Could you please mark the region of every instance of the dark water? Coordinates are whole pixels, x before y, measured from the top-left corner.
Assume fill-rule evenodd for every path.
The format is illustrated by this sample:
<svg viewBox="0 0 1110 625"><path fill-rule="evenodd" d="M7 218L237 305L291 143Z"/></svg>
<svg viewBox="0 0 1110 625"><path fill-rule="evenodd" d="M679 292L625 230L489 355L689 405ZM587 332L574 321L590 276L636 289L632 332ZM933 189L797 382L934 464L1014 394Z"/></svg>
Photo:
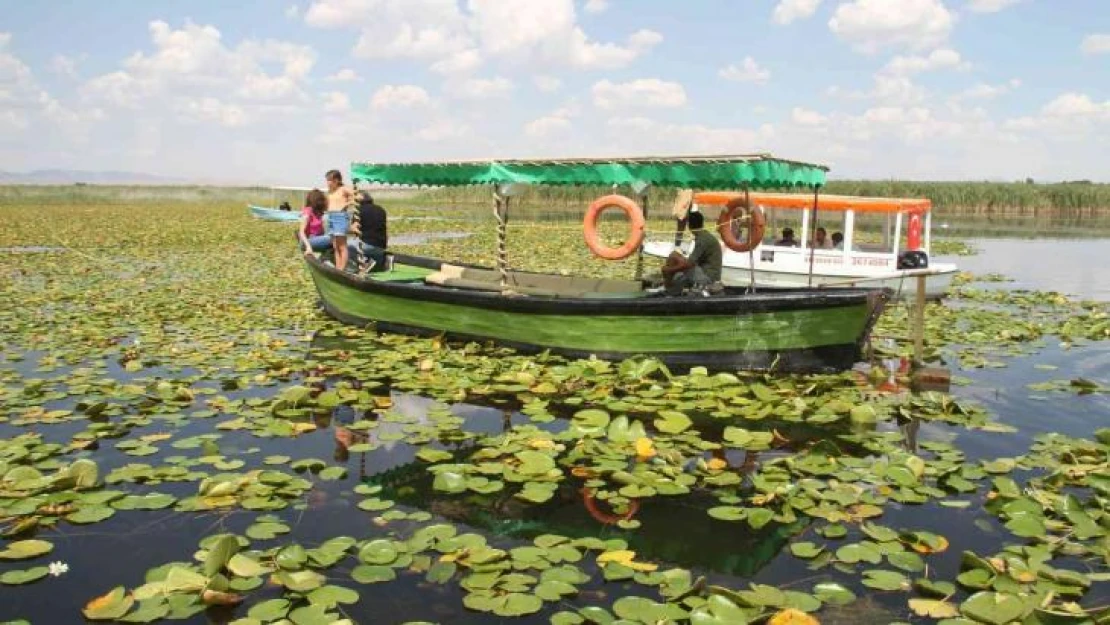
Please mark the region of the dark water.
<svg viewBox="0 0 1110 625"><path fill-rule="evenodd" d="M651 498L636 513L643 526L633 532L602 525L590 516L576 484L566 484L551 502L538 506L524 505L507 496L453 497L433 492L430 476L410 445L390 439L412 425L426 422L429 409L443 405L422 396L394 391L392 412L408 418L403 422L384 422L368 434L380 447L371 452L347 454L337 438L337 424L355 416L339 412L319 422L320 429L294 439L260 439L247 432L223 432L218 442L222 454L255 465L263 455L284 454L296 459L317 458L348 467L348 477L331 482L317 480L304 505L276 513L292 527L292 533L266 545L293 540L307 547L344 534L358 538L407 534L408 520L377 526L356 505L361 498L350 490L359 482L388 484L386 497L397 500L401 511L425 510L465 531L484 533L496 546L517 546L542 533L625 538L643 559L689 568L713 582L735 588L752 581L807 591L817 582L835 578L866 598L850 611L827 609L821 613L822 623L885 623L906 618L905 593L875 593L859 585L857 577L809 571L784 548L792 540L813 540L813 527L803 521L790 526L770 525L758 531L709 517L704 511L717 502L696 496ZM141 584L144 571L167 562L189 560L202 536L223 532L242 533L258 514L254 512L179 513L164 511L119 513L107 521L88 526L65 525L43 536L56 544L48 559L66 561L70 573L22 587L0 589L0 620L23 617L38 623L74 623L86 600L119 583L131 588ZM951 441L972 460L1023 454L1035 435L1051 431L1088 438L1096 428L1110 426L1110 396L1030 391L1028 384L1079 377L1110 382L1110 346L1103 344L1065 348L1049 338L1036 355L1010 359L1005 368L958 371L968 382L952 389L955 396L976 401L1017 432L989 434L936 423L911 423L907 432L913 442ZM999 272L1018 279L1006 287L1054 290L1085 298L1110 300L1110 283L1100 261L1109 241L1053 241L975 240L980 255L955 259L963 268L978 273ZM419 620L448 623L492 623L500 619L464 610L459 584L428 585L421 574L402 573L396 582L360 586L349 579L352 557L327 572L331 583L358 589L362 601L343 610L358 623L396 623ZM967 509L887 504L881 522L888 527L930 531L948 537L953 544L946 552L929 557L932 579L952 580L959 570L959 554L965 549L991 554L1013 537L979 509L981 494L949 497L973 502ZM450 405L451 412L464 418L466 432L494 433L512 425L530 422L510 401L467 402ZM595 567L584 560L580 565L594 578L577 597L566 599L559 609L608 604L623 594L652 594L641 586L603 582ZM162 454L137 459L124 454L107 442L91 455L100 465L102 474L131 462L159 464L161 455L189 453L164 446ZM225 623L245 615L245 609L211 609L185 623ZM183 497L195 493L196 482L120 488L138 492L157 491ZM784 423L784 434L799 447L820 440L823 432ZM86 424L76 423L40 428L49 441L65 442ZM174 440L212 431L214 419L192 419L175 433ZM773 457L731 453L728 459L735 468L755 464ZM250 593L251 603L280 595L276 589L264 587ZM1087 595L1091 603L1105 603L1110 593L1104 586ZM0 423L0 437L14 436L24 429ZM546 623L551 607L535 616L514 622ZM17 366L30 368L37 358L31 355ZM4 564L0 571L27 567L21 563ZM566 426L563 420L542 426L557 430ZM122 378L129 375L115 367L109 375ZM703 438L713 440L712 427L702 430ZM250 394L225 393L231 400Z"/></svg>

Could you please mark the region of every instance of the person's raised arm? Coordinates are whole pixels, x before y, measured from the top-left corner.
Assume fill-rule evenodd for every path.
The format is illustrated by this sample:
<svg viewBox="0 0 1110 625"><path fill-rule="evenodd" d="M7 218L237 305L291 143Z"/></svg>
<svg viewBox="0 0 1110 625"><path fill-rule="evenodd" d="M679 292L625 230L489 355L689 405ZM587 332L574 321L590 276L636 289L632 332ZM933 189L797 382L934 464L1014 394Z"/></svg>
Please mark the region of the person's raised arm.
<svg viewBox="0 0 1110 625"><path fill-rule="evenodd" d="M305 255L311 254L312 250L311 245L306 234L307 231L309 218L308 213L302 212L298 228L298 237L303 247L303 251Z"/></svg>

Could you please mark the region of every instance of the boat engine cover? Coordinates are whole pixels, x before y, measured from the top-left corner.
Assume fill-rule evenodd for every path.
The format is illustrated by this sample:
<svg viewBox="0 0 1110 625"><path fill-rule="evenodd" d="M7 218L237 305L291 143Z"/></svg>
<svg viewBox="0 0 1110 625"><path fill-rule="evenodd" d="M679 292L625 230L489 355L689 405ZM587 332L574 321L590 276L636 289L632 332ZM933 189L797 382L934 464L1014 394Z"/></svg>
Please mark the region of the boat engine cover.
<svg viewBox="0 0 1110 625"><path fill-rule="evenodd" d="M920 269L927 268L929 263L928 255L924 251L916 250L911 251L904 251L898 255L897 269Z"/></svg>

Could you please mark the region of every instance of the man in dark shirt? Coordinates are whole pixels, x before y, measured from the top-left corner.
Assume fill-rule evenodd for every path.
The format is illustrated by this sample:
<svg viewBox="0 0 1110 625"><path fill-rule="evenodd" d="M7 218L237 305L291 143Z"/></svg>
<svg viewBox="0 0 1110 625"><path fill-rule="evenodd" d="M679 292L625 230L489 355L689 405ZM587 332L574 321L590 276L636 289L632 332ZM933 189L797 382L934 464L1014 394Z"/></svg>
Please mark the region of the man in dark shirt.
<svg viewBox="0 0 1110 625"><path fill-rule="evenodd" d="M710 292L720 292L723 288L721 281L723 254L719 241L708 231L704 229L704 215L699 212L690 212L688 219L688 225L694 236L694 246L689 256L684 258L679 252L673 253L662 270L668 291L672 293L691 288L706 289Z"/></svg>
<svg viewBox="0 0 1110 625"><path fill-rule="evenodd" d="M792 228L784 228L782 231L782 238L774 244L777 246L798 247L799 243L794 237L794 232Z"/></svg>
<svg viewBox="0 0 1110 625"><path fill-rule="evenodd" d="M360 229L358 243L363 254L375 263L374 269L381 271L385 269L385 256L388 242L387 225L387 215L384 209L375 203L368 190L362 188L359 195L359 204L358 208Z"/></svg>

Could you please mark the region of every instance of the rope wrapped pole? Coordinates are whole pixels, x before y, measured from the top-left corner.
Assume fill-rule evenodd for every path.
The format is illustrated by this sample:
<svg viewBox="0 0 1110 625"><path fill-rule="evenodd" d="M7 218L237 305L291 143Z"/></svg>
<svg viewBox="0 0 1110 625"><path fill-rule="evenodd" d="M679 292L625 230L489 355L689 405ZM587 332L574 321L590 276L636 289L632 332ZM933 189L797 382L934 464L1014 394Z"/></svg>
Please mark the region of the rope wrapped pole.
<svg viewBox="0 0 1110 625"><path fill-rule="evenodd" d="M367 268L367 259L363 251L361 243L362 230L361 229L361 217L359 209L359 205L362 197L362 191L358 190L356 181L351 182L356 186L350 196L350 202L347 207L347 212L349 213L351 226L350 230L356 233L353 243L355 250L355 258L359 273L363 273Z"/></svg>
<svg viewBox="0 0 1110 625"><path fill-rule="evenodd" d="M507 226L509 202L509 198L501 195L500 191L495 188L494 193L494 215L498 222L497 229L497 264L500 275L500 286L504 289L508 287L509 280L508 269L507 242Z"/></svg>

